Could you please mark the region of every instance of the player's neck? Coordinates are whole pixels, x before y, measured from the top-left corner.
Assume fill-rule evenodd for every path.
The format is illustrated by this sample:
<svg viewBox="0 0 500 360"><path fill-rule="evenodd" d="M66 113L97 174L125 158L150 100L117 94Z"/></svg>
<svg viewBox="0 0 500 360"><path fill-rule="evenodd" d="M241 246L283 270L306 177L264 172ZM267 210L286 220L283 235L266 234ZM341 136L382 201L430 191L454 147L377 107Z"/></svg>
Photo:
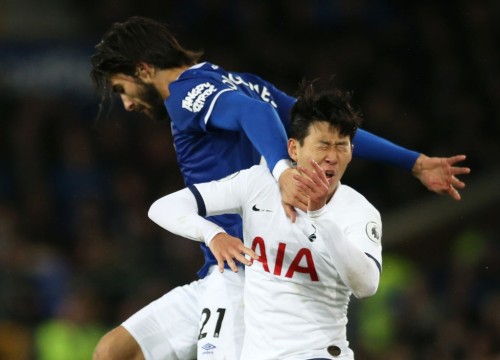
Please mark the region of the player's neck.
<svg viewBox="0 0 500 360"><path fill-rule="evenodd" d="M169 87L170 83L178 79L182 72L189 68L188 66L184 66L180 67L173 68L160 70L157 74L155 80L154 79L155 87L158 89L164 101L170 94Z"/></svg>
<svg viewBox="0 0 500 360"><path fill-rule="evenodd" d="M336 185L332 192L328 196L327 201L326 199L326 204L328 204L331 200L336 192L340 186L340 180Z"/></svg>

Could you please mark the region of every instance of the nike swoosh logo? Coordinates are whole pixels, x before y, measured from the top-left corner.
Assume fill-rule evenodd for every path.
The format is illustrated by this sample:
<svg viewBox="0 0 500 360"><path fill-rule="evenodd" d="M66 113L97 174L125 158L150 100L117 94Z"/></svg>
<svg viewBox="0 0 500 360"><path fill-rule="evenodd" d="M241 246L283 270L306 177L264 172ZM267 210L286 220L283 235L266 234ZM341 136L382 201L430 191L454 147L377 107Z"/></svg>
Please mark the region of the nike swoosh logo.
<svg viewBox="0 0 500 360"><path fill-rule="evenodd" d="M272 210L262 209L257 208L257 207L256 203L255 205L253 205L252 209L253 211L262 212L272 212Z"/></svg>
<svg viewBox="0 0 500 360"><path fill-rule="evenodd" d="M310 242L314 242L316 239L316 227L314 225L310 225L314 228L314 232L310 235L309 234L308 238Z"/></svg>

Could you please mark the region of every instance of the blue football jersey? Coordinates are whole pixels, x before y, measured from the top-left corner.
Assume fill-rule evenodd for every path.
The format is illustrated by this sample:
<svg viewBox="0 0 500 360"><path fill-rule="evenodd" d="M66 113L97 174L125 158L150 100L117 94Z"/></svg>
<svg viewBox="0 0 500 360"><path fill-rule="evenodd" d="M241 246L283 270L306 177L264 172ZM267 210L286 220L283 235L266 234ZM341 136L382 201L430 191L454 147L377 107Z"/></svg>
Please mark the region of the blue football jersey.
<svg viewBox="0 0 500 360"><path fill-rule="evenodd" d="M247 73L228 72L216 65L209 63L201 63L183 72L178 79L169 85L170 95L164 103L170 117L175 149L180 169L187 186L223 178L240 170L248 168L259 163L262 154L272 170L277 161L288 158L286 146L287 141L286 130L289 124L289 112L295 100L258 76ZM221 226L231 235L242 238L241 218L237 215L223 215L208 218ZM217 262L205 244L201 244L205 257L205 264L198 274L201 277L205 276L209 266Z"/></svg>

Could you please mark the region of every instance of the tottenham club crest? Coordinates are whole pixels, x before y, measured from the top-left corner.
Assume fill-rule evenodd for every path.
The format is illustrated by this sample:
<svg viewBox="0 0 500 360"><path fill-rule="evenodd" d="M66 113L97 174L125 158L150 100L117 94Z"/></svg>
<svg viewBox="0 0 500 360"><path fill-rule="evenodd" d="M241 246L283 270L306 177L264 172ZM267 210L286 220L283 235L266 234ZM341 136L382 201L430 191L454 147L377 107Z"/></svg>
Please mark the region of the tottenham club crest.
<svg viewBox="0 0 500 360"><path fill-rule="evenodd" d="M368 238L372 241L376 243L380 243L381 241L381 231L380 227L377 223L373 222L369 222L366 226L366 231Z"/></svg>

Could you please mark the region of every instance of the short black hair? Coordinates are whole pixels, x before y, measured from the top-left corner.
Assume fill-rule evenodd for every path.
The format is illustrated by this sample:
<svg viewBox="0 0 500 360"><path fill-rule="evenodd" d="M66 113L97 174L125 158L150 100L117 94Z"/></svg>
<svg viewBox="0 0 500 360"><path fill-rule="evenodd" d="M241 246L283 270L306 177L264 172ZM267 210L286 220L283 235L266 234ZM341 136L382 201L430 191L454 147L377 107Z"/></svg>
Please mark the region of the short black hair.
<svg viewBox="0 0 500 360"><path fill-rule="evenodd" d="M300 84L297 94L297 100L291 110L290 121L289 137L296 139L302 145L309 132L310 125L315 122L323 121L338 129L340 135L349 137L351 141L362 121L362 114L350 104L352 93L347 91L343 91L335 87L332 78L327 80L316 79L311 81L303 80Z"/></svg>
<svg viewBox="0 0 500 360"><path fill-rule="evenodd" d="M192 66L198 62L203 53L184 49L180 44L166 25L150 18L135 16L123 22L115 22L104 35L102 39L95 47L95 52L91 57L91 78L95 89L101 99L101 115L103 105L110 100L112 94L109 84L109 78L114 75L119 74L134 76L138 63L145 62L159 69L165 69L183 66Z"/></svg>

